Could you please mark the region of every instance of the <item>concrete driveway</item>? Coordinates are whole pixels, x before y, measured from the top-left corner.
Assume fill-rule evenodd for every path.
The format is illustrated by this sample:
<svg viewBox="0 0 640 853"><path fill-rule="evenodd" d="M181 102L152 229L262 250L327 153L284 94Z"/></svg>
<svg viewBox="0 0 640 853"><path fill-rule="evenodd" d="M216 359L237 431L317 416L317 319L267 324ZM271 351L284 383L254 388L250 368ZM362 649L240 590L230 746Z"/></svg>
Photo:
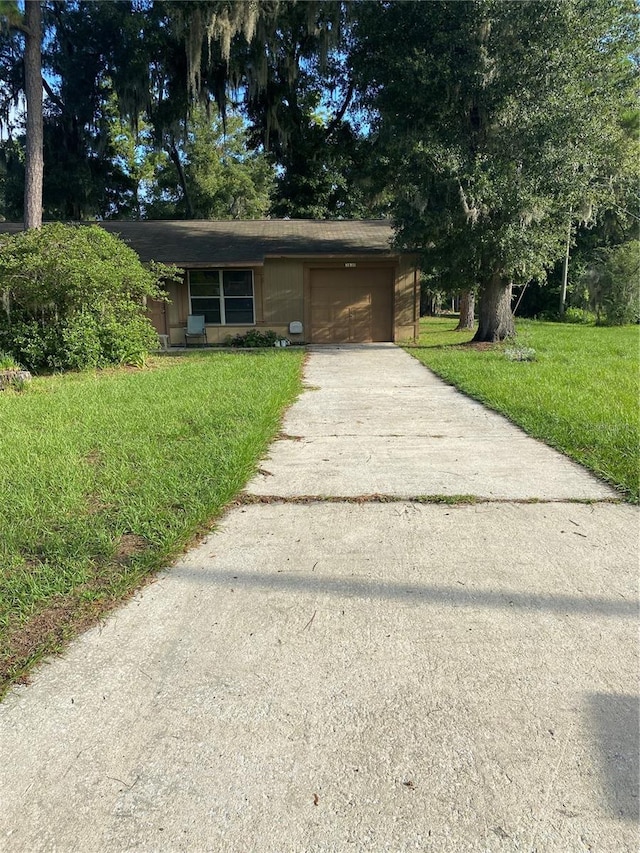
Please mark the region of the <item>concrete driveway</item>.
<svg viewBox="0 0 640 853"><path fill-rule="evenodd" d="M30 686L14 690L0 707L0 849L10 851L428 851L436 853L638 851L637 508L609 502L612 492L574 464L443 384L405 353L391 345L316 348L306 367L307 390L287 414L281 435L242 498L210 537L101 626L78 639L65 656L41 667ZM477 495L478 503L450 505L423 500L434 495Z"/></svg>

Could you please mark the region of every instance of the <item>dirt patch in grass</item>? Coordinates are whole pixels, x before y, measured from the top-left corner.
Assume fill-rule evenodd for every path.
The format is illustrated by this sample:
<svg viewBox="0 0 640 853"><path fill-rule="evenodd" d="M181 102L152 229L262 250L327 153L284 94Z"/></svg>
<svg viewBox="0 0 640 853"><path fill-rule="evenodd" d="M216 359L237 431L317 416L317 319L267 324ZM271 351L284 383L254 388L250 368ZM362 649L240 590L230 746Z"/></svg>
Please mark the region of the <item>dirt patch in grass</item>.
<svg viewBox="0 0 640 853"><path fill-rule="evenodd" d="M85 455L85 460L89 465L93 466L97 466L103 464L103 454L98 448L94 448Z"/></svg>
<svg viewBox="0 0 640 853"><path fill-rule="evenodd" d="M121 536L116 548L114 558L117 563L123 563L131 557L144 552L149 546L148 540L144 537L137 534L127 533Z"/></svg>
<svg viewBox="0 0 640 853"><path fill-rule="evenodd" d="M144 552L151 546L146 537L128 533L121 537L112 562L94 565L94 578L67 595L54 597L25 621L16 620L4 629L4 641L0 649L0 702L13 684L28 684L33 667L48 656L62 653L73 638L102 622L109 613L126 602L155 580L160 567L146 569L147 574L137 574L127 590L118 584L119 568L131 558ZM181 548L175 550L173 557L198 545L215 530L213 517L197 529ZM173 560L170 556L166 562L162 561L162 568ZM226 509L236 504L232 502Z"/></svg>
<svg viewBox="0 0 640 853"><path fill-rule="evenodd" d="M32 615L26 622L9 626L5 643L0 651L0 699L14 682L25 684L29 681L28 673L32 666L46 655L59 653L70 639L86 629L95 625L116 603L114 598L106 598L93 600L86 598L78 592L69 596L60 596L50 601L48 605ZM88 588L82 591L87 594Z"/></svg>
<svg viewBox="0 0 640 853"><path fill-rule="evenodd" d="M124 364L112 367L101 368L98 373L104 376L118 376L124 374L138 373L152 369L156 365L152 365L148 362L144 366L128 365Z"/></svg>
<svg viewBox="0 0 640 853"><path fill-rule="evenodd" d="M499 342L480 342L468 341L470 342L462 343L455 346L465 349L471 349L479 351L484 351L491 350L495 348L500 345Z"/></svg>
<svg viewBox="0 0 640 853"><path fill-rule="evenodd" d="M14 680L26 684L28 680L25 671L31 662L35 661L47 651L53 651L59 648L65 638L65 628L69 623L71 618L75 618L74 612L76 608L76 601L64 599L52 601L49 606L34 615L26 622L9 630L6 645L0 653L0 684ZM3 689L0 685L0 696Z"/></svg>
<svg viewBox="0 0 640 853"><path fill-rule="evenodd" d="M97 494L91 494L86 497L86 510L89 516L96 515L107 510L112 508L114 504L103 501Z"/></svg>
<svg viewBox="0 0 640 853"><path fill-rule="evenodd" d="M215 529L214 516L198 527L184 543L182 548L176 548L171 556L129 580L130 588L123 588L119 582L121 567L149 549L152 545L145 537L127 532L120 537L113 559L108 562L95 561L91 580L77 587L70 594L56 596L25 620L16 619L3 629L4 640L0 648L0 702L13 684L28 684L34 666L49 656L62 653L73 639L85 631L99 624L114 610L154 581L159 569L171 563L173 558L200 544ZM219 516L236 503L232 503L215 516ZM36 567L38 560L34 558L30 562Z"/></svg>
<svg viewBox="0 0 640 853"><path fill-rule="evenodd" d="M134 594L154 580L155 574L137 578L135 585L123 592L114 593L111 589L113 577L108 571L102 571L90 582L81 586L68 595L55 597L25 621L9 625L5 633L5 641L0 649L0 701L13 683L27 684L32 667L48 655L59 654L64 650L71 639L100 623L111 611L131 598Z"/></svg>
<svg viewBox="0 0 640 853"><path fill-rule="evenodd" d="M30 670L46 656L61 653L72 638L97 624L116 607L128 600L138 591L154 579L155 571L135 577L127 590L119 582L121 567L150 547L148 540L136 534L126 533L120 539L111 562L96 562L93 567L93 576L85 583L78 586L67 594L54 596L25 619L16 618L3 629L4 640L0 649L0 701L12 683L28 684ZM32 566L36 568L36 560L31 560Z"/></svg>

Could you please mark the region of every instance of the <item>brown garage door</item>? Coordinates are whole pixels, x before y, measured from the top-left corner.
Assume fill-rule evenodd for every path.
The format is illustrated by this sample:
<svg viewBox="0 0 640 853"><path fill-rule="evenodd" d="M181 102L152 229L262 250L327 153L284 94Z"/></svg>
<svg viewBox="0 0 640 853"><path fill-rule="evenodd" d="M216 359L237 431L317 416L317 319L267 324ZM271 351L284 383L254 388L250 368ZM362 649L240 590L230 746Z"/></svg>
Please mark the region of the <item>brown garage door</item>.
<svg viewBox="0 0 640 853"><path fill-rule="evenodd" d="M391 341L393 337L393 270L388 268L361 269L338 269L311 269L311 342L316 343L359 343L381 341Z"/></svg>

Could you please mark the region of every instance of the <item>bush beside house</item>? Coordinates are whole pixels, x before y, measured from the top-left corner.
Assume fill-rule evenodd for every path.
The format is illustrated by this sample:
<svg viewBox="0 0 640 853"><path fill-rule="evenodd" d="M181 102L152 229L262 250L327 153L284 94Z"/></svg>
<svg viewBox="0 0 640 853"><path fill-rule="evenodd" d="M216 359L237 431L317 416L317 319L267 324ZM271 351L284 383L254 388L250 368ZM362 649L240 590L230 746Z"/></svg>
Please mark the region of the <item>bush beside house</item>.
<svg viewBox="0 0 640 853"><path fill-rule="evenodd" d="M157 345L157 336L144 312L147 298L162 298L159 281L174 276L173 268L157 265L143 266L135 252L115 236L96 226L49 223L40 229L1 236L0 241L0 287L4 310L0 311L0 349L10 354L24 366L33 371L95 368L120 364L142 365L148 352Z"/></svg>

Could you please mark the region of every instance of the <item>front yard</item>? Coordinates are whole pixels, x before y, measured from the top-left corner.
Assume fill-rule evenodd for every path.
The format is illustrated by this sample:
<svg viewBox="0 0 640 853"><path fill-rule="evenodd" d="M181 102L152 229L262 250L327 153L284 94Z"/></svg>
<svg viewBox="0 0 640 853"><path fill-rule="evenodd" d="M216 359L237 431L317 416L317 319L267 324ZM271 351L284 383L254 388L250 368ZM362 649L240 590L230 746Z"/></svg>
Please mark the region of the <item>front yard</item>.
<svg viewBox="0 0 640 853"><path fill-rule="evenodd" d="M147 370L119 369L37 378L22 391L3 391L0 400L0 694L44 655L61 648L72 635L92 624L204 532L255 471L258 460L277 431L284 408L294 400L301 387L302 350L277 349L238 353L205 351L153 358ZM618 489L622 498L638 503L639 446L639 327L597 328L527 321L518 323L518 344L535 350L535 361L511 361L504 353L508 345L466 346L473 333L454 332L455 318L430 318L423 321L420 341L406 349L440 376L591 469Z"/></svg>
<svg viewBox="0 0 640 853"><path fill-rule="evenodd" d="M37 378L22 392L7 391L0 393L0 434L3 440L0 461L0 693L44 654L60 647L70 636L90 624L167 562L208 526L256 469L256 464L279 427L282 412L300 391L303 351L265 350L246 353L205 352L153 358L147 370L122 369Z"/></svg>

